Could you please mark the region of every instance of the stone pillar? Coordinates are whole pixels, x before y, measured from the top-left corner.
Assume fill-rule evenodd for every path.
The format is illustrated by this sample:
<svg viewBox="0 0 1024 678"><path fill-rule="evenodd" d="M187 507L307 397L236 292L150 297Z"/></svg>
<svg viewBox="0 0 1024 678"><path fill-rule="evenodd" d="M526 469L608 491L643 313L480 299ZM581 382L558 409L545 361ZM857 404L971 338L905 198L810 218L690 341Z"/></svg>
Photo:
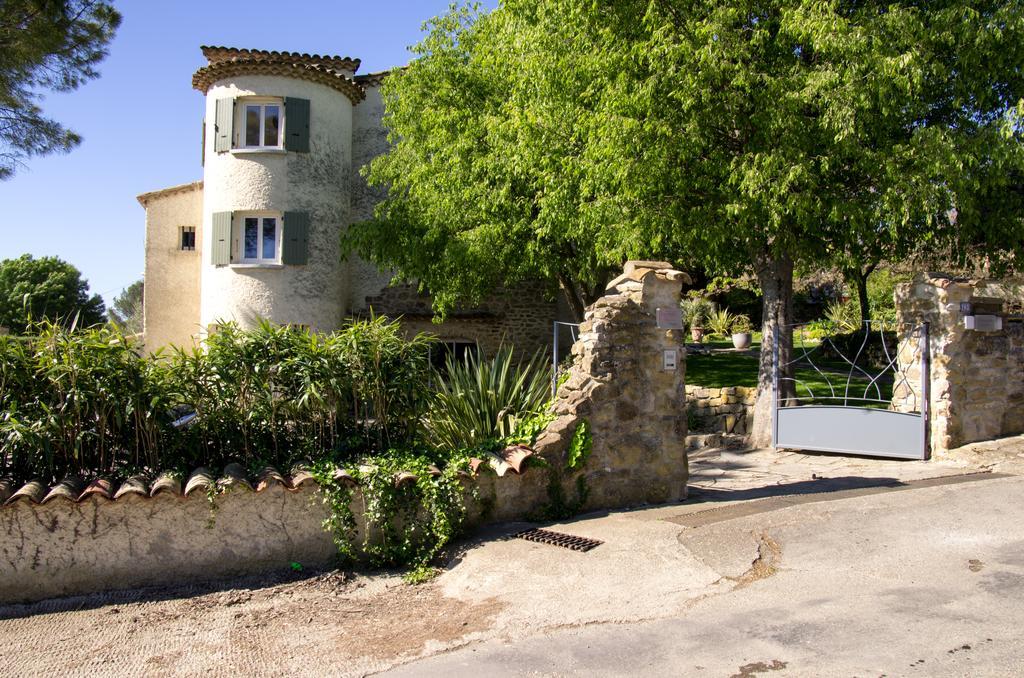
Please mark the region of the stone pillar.
<svg viewBox="0 0 1024 678"><path fill-rule="evenodd" d="M932 450L939 453L971 442L1024 433L1024 326L1020 319L1020 309L1024 299L1024 280L993 281L956 279L939 274L919 274L912 282L897 286L896 303L899 321L909 327L925 321L930 322L931 374L931 428ZM903 344L898 359L910 385L896 384L893 395L894 409L901 411L914 410L914 394L920 395L919 348L915 339ZM979 312L996 314L1003 318L1003 327L1000 331L985 332L966 329L960 303L970 303Z"/></svg>
<svg viewBox="0 0 1024 678"><path fill-rule="evenodd" d="M552 464L564 468L568 448L580 421L587 421L592 435L592 451L581 472L589 494L584 508L612 508L685 499L688 474L686 451L685 343L682 329L658 329L656 315L658 308L678 309L681 286L687 276L664 262L631 261L626 264L624 273L609 284L605 295L588 309L573 351L574 361L567 381L560 387L554 410L557 418L538 439L537 452Z"/></svg>

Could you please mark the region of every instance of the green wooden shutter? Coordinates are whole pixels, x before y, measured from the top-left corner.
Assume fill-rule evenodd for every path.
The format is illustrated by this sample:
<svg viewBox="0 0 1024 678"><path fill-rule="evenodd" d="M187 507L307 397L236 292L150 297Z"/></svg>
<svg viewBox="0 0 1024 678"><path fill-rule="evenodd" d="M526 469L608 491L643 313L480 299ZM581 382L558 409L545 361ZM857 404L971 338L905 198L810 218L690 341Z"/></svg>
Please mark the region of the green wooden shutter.
<svg viewBox="0 0 1024 678"><path fill-rule="evenodd" d="M304 212L284 212L283 226L282 263L289 265L306 265L308 258L309 214Z"/></svg>
<svg viewBox="0 0 1024 678"><path fill-rule="evenodd" d="M215 151L220 152L231 151L233 144L234 98L225 98L223 99L217 99L215 103Z"/></svg>
<svg viewBox="0 0 1024 678"><path fill-rule="evenodd" d="M288 97L285 101L285 149L288 151L308 153L309 149L310 101L306 99Z"/></svg>
<svg viewBox="0 0 1024 678"><path fill-rule="evenodd" d="M232 212L217 212L212 215L212 252L211 263L215 265L227 265L231 263L231 248Z"/></svg>

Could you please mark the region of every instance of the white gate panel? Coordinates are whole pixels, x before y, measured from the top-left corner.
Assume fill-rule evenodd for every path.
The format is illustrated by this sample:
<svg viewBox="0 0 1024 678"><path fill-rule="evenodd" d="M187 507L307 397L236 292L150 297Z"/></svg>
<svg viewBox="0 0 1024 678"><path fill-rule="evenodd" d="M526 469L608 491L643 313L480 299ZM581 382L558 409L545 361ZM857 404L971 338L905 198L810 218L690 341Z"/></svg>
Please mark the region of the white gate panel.
<svg viewBox="0 0 1024 678"><path fill-rule="evenodd" d="M923 424L921 415L868 408L807 405L796 407L784 407L777 410L776 447L910 459L926 459Z"/></svg>

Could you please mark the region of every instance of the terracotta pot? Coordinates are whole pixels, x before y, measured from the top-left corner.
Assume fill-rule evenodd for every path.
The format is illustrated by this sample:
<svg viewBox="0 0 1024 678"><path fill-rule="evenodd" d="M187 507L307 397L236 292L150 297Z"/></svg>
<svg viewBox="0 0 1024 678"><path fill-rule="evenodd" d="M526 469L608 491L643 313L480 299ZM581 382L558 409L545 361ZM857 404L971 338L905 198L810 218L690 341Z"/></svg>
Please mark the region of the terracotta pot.
<svg viewBox="0 0 1024 678"><path fill-rule="evenodd" d="M705 334L705 329L701 327L691 327L690 330L693 341L698 343L702 342L703 338Z"/></svg>
<svg viewBox="0 0 1024 678"><path fill-rule="evenodd" d="M732 341L735 348L741 350L749 348L752 340L752 334L748 332L741 333L732 333Z"/></svg>

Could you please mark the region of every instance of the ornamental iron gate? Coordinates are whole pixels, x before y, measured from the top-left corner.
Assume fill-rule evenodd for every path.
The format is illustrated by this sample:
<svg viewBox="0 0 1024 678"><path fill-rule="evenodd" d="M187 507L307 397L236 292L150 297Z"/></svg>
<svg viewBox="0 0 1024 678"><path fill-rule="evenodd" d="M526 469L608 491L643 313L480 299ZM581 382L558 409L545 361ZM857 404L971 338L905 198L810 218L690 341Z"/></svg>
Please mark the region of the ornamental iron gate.
<svg viewBox="0 0 1024 678"><path fill-rule="evenodd" d="M891 458L925 460L930 458L929 431L929 388L930 360L928 323L915 326L866 321L861 332L815 338L815 329L806 325L793 325L793 348L789 362L780 363L779 333L776 329L773 353L772 447L844 453ZM899 400L899 412L894 404Z"/></svg>

